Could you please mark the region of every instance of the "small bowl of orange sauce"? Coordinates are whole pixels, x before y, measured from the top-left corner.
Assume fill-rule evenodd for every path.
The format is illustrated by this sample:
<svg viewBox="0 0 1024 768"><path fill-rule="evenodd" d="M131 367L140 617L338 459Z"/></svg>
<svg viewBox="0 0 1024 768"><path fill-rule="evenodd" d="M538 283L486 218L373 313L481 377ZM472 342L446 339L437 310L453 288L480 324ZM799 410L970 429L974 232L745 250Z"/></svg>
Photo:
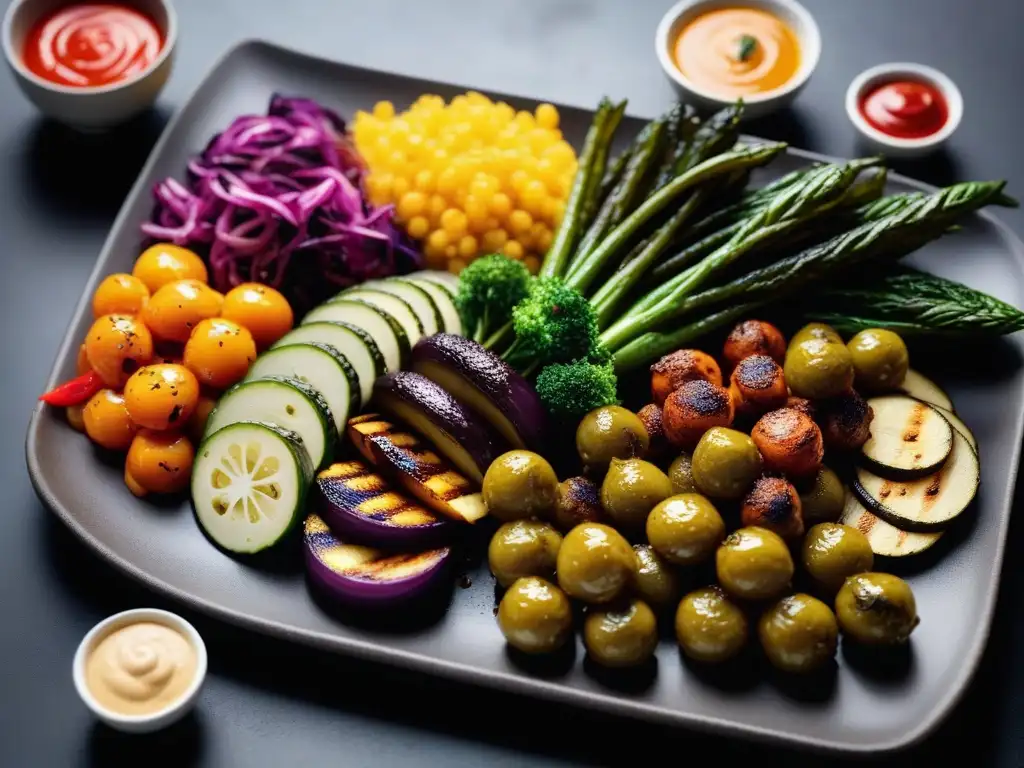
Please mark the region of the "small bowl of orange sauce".
<svg viewBox="0 0 1024 768"><path fill-rule="evenodd" d="M963 97L958 87L948 76L929 66L905 62L881 64L864 71L853 80L848 88L845 103L848 116L870 149L893 158L919 157L944 145L959 125L964 111Z"/></svg>
<svg viewBox="0 0 1024 768"><path fill-rule="evenodd" d="M821 53L821 33L811 14L797 0L681 0L666 13L658 27L655 40L656 53L663 70L684 100L706 110L719 109L743 98L745 119L762 117L790 103L807 83L816 67Z"/></svg>
<svg viewBox="0 0 1024 768"><path fill-rule="evenodd" d="M94 2L67 0L13 0L5 13L2 26L2 41L5 57L22 91L42 113L60 122L82 129L104 129L123 122L152 105L170 75L177 34L177 19L170 0L118 0Z"/></svg>

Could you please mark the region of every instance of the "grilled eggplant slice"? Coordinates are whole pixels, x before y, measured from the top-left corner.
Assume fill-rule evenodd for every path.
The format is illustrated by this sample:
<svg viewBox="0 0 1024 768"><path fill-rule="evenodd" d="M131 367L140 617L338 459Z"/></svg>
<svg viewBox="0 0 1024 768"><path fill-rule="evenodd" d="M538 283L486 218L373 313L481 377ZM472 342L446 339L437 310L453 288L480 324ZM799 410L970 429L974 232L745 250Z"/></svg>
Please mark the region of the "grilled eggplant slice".
<svg viewBox="0 0 1024 768"><path fill-rule="evenodd" d="M322 518L311 513L305 521L303 538L307 576L312 587L319 590L327 599L348 607L359 608L391 607L421 598L447 581L452 551L447 547L412 553L392 553L360 545L350 544L337 537Z"/></svg>
<svg viewBox="0 0 1024 768"><path fill-rule="evenodd" d="M487 421L462 404L441 386L422 375L411 371L400 371L383 376L375 382L373 400L377 408L399 419L424 437L463 474L475 483L482 483L483 475L496 457L505 451L505 442L493 429Z"/></svg>
<svg viewBox="0 0 1024 768"><path fill-rule="evenodd" d="M451 334L439 334L418 343L412 350L411 368L438 384L489 422L513 448L543 450L547 423L547 414L534 387L499 357L473 340Z"/></svg>
<svg viewBox="0 0 1024 768"><path fill-rule="evenodd" d="M933 405L939 406L950 411L954 410L950 397L933 381L917 371L910 368L901 387L903 393Z"/></svg>
<svg viewBox="0 0 1024 768"><path fill-rule="evenodd" d="M374 473L360 461L345 461L332 464L317 475L314 507L334 532L348 542L380 547L402 547L409 548L435 546L444 541L449 525L447 521L393 490L380 475Z"/></svg>
<svg viewBox="0 0 1024 768"><path fill-rule="evenodd" d="M910 531L936 531L945 527L966 510L976 494L980 477L980 466L977 456L964 436L954 429L954 443L952 452L940 471L925 477L901 482L885 479L863 468L858 468L853 486L860 499L877 514L899 528Z"/></svg>
<svg viewBox="0 0 1024 768"><path fill-rule="evenodd" d="M847 490L844 508L840 522L855 528L866 536L873 552L876 556L891 557L905 557L923 552L935 544L944 535L941 531L928 533L910 532L897 528L879 517L865 507L853 492Z"/></svg>
<svg viewBox="0 0 1024 768"><path fill-rule="evenodd" d="M935 408L923 401L902 395L889 395L870 399L867 403L874 415L870 424L870 436L861 449L863 459L872 470L882 476L894 479L918 477L935 473L947 459L953 448L954 431L947 419Z"/></svg>
<svg viewBox="0 0 1024 768"><path fill-rule="evenodd" d="M403 430L376 414L367 414L350 420L348 430L349 438L363 456L382 472L393 478L409 493L432 510L450 519L466 523L473 523L486 515L486 507L480 494L469 480L457 472L428 445L414 434Z"/></svg>

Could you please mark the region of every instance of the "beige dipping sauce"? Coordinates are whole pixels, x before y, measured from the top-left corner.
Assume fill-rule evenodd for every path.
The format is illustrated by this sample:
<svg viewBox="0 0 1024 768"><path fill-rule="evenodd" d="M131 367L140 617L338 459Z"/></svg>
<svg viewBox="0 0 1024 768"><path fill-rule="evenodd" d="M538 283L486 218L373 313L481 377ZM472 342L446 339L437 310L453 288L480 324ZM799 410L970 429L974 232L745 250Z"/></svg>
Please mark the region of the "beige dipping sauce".
<svg viewBox="0 0 1024 768"><path fill-rule="evenodd" d="M174 628L150 620L120 627L104 637L88 654L85 667L85 679L88 690L101 706L119 715L149 715L164 709L178 701L194 681L197 671L197 653L189 640Z"/></svg>

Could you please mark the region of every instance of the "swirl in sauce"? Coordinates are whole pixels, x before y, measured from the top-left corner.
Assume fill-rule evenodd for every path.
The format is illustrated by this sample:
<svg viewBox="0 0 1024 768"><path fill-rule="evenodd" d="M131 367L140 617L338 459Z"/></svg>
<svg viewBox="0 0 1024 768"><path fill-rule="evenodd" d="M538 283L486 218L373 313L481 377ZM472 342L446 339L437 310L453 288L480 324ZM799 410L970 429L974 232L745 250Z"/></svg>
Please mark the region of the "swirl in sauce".
<svg viewBox="0 0 1024 768"><path fill-rule="evenodd" d="M675 60L680 72L697 86L725 97L732 98L771 91L781 87L798 73L801 57L796 35L781 19L769 13L751 8L726 8L701 14L688 23L679 34L674 49Z"/></svg>
<svg viewBox="0 0 1024 768"><path fill-rule="evenodd" d="M875 128L892 137L912 139L923 138L938 132L948 122L949 112L948 105L941 91L932 84L921 81L893 81L881 85L868 92L861 100L859 107L863 116Z"/></svg>
<svg viewBox="0 0 1024 768"><path fill-rule="evenodd" d="M197 671L197 654L190 641L175 629L155 622L140 622L122 627L105 636L87 656L85 674L87 688L100 705L120 715L147 715L163 710L180 699L194 681Z"/></svg>
<svg viewBox="0 0 1024 768"><path fill-rule="evenodd" d="M146 70L158 56L164 42L160 31L152 20L133 8L112 4L76 4L59 10L36 23L27 36L23 56L26 67L37 76L60 85L85 88L115 84L129 79Z"/></svg>

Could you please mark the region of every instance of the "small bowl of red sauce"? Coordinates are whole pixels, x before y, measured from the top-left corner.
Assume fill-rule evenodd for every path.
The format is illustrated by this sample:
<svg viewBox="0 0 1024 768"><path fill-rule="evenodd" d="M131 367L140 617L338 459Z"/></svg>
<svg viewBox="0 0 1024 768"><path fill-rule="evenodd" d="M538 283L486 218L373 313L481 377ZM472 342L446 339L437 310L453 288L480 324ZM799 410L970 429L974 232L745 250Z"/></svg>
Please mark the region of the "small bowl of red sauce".
<svg viewBox="0 0 1024 768"><path fill-rule="evenodd" d="M941 147L956 130L962 118L964 108L962 95L953 81L943 73L931 67L912 63L890 63L876 66L864 71L851 82L846 95L846 108L849 118L867 142L875 149L890 157L901 158L918 157Z"/></svg>
<svg viewBox="0 0 1024 768"><path fill-rule="evenodd" d="M2 42L6 59L22 91L46 116L80 129L101 129L120 124L152 105L170 75L177 32L177 19L169 0L114 0L110 2L77 2L65 0L13 0L3 19Z"/></svg>

